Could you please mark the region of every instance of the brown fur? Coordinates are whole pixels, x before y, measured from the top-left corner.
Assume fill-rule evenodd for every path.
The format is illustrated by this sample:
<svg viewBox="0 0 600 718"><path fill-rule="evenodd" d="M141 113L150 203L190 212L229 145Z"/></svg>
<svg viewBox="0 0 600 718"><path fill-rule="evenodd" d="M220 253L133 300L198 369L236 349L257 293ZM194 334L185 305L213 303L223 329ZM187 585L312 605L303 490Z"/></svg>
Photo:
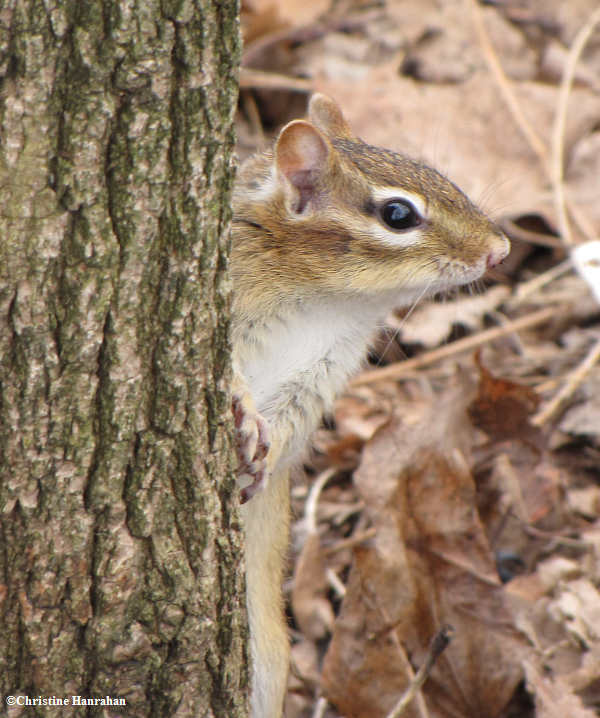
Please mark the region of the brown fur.
<svg viewBox="0 0 600 718"><path fill-rule="evenodd" d="M285 687L288 650L280 594L289 512L287 452L292 455L308 436L351 372L355 371L368 343L372 317L401 302L480 277L488 264L501 260L508 244L494 224L453 184L434 169L399 154L373 147L353 137L338 107L330 99L318 94L311 101L308 121L294 121L281 131L273 151L249 159L240 170L235 190L231 264L234 287L234 359L242 374L250 366L255 386L262 387L264 405L257 407L269 423L271 447L266 459L270 476L266 488L244 505L247 551L248 600L254 661L252 718L280 718ZM406 231L393 231L383 223L381 194L389 190L418 204L422 210L419 225ZM344 329L327 345L330 315ZM265 378L269 372L282 378L265 394ZM244 404L254 411L251 396L246 397ZM297 367L296 374L286 375L287 367ZM301 346L289 348L288 336ZM290 354L296 363L282 365Z"/></svg>

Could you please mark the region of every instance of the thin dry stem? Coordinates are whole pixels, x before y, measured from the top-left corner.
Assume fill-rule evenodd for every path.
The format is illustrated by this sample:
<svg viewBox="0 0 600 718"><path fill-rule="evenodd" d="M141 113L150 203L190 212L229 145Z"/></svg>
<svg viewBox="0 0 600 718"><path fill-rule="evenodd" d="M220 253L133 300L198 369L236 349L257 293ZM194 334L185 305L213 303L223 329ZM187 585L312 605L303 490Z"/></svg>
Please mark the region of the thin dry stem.
<svg viewBox="0 0 600 718"><path fill-rule="evenodd" d="M527 523L522 522L519 517L513 513L514 518L521 524L525 533L533 537L547 540L553 544L561 545L567 547L582 550L594 549L594 542L583 539L576 539L556 533L541 530ZM545 550L550 554L551 550L549 547Z"/></svg>
<svg viewBox="0 0 600 718"><path fill-rule="evenodd" d="M573 266L571 260L567 259L557 265L527 281L521 283L516 286L512 296L507 304L507 308L513 308L520 304L532 295L554 280L572 270Z"/></svg>
<svg viewBox="0 0 600 718"><path fill-rule="evenodd" d="M247 88L294 90L300 92L311 92L313 89L313 83L309 80L294 77L278 73L260 70L246 67L240 68L239 83L242 89Z"/></svg>
<svg viewBox="0 0 600 718"><path fill-rule="evenodd" d="M338 598L343 598L347 593L345 585L332 568L328 567L326 570L326 576L327 582L330 587L334 591Z"/></svg>
<svg viewBox="0 0 600 718"><path fill-rule="evenodd" d="M312 718L323 718L323 717L328 706L328 701L324 697L320 697L317 702L314 709L313 713Z"/></svg>
<svg viewBox="0 0 600 718"><path fill-rule="evenodd" d="M566 245L570 246L574 243L568 218L564 186L564 141L569 97L575 74L576 67L582 52L600 19L600 6L592 14L586 23L578 32L571 46L564 69L559 94L552 139L551 172L556 208L561 236Z"/></svg>
<svg viewBox="0 0 600 718"><path fill-rule="evenodd" d="M563 248L563 245L559 237L554 237L544 233L525 229L519 226L512 218L505 216L500 219L499 224L502 230L511 237L527 243L547 247L554 250Z"/></svg>
<svg viewBox="0 0 600 718"><path fill-rule="evenodd" d="M500 327L494 327L427 352L417 357L385 367L368 371L359 375L351 382L351 386L357 386L371 384L379 381L398 379L417 369L453 355L471 350L500 337L540 324L555 318L561 312L559 307L547 307L507 323Z"/></svg>
<svg viewBox="0 0 600 718"><path fill-rule="evenodd" d="M506 104L517 124L530 146L537 155L545 169L548 173L550 167L548 153L544 143L535 131L523 113L519 102L515 94L510 81L503 69L488 34L484 24L481 11L476 0L469 0L471 7L474 24L484 56L501 92Z"/></svg>
<svg viewBox="0 0 600 718"><path fill-rule="evenodd" d="M370 528L363 531L358 532L347 538L339 541L332 545L324 549L325 555L330 555L345 549L354 547L354 546L362 544L376 536L376 528Z"/></svg>
<svg viewBox="0 0 600 718"><path fill-rule="evenodd" d="M470 4L474 23L484 57L511 114L532 149L538 157L553 186L555 201L560 202L556 206L562 238L566 245L572 244L571 235L567 226L567 234L563 234L565 223L565 205L582 235L589 240L594 239L595 233L591 224L579 209L566 199L562 179L562 149L564 142L564 121L560 121L560 116L566 114L566 104L572 80L568 76L574 69L583 48L599 19L596 10L577 37L571 50L563 78L563 84L567 87L564 99L559 96L552 157L549 157L546 146L524 115L512 84L503 69L485 27L480 8L475 0L468 0ZM560 149L558 160L561 164L560 171L556 171L556 153ZM560 175L560 181L557 185L557 179ZM583 42L579 43L580 35ZM556 140L560 131L560 138Z"/></svg>
<svg viewBox="0 0 600 718"><path fill-rule="evenodd" d="M317 478L312 485L308 496L306 500L304 513L305 515L306 527L308 534L313 534L317 533L317 525L316 514L319 497L325 485L337 472L337 468L331 467L321 473Z"/></svg>
<svg viewBox="0 0 600 718"><path fill-rule="evenodd" d="M435 662L451 641L453 636L454 630L451 626L445 625L438 632L432 641L425 660L423 664L396 705L387 716L387 718L398 718L404 711L412 701L420 690L430 674Z"/></svg>
<svg viewBox="0 0 600 718"><path fill-rule="evenodd" d="M574 393L594 366L600 359L600 338L592 347L582 362L569 374L564 385L560 391L532 418L531 423L537 426L540 426L550 419L559 409Z"/></svg>

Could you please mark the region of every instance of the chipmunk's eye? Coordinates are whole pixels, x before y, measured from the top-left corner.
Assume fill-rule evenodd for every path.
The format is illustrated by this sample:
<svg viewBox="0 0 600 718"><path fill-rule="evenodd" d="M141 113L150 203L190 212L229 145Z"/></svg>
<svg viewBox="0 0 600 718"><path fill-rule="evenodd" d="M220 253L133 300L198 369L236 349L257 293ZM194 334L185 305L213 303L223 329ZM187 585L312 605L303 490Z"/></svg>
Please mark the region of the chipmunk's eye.
<svg viewBox="0 0 600 718"><path fill-rule="evenodd" d="M402 199L395 199L389 201L384 204L381 210L381 215L384 222L391 228L395 230L404 230L416 227L421 224L422 218L411 203Z"/></svg>

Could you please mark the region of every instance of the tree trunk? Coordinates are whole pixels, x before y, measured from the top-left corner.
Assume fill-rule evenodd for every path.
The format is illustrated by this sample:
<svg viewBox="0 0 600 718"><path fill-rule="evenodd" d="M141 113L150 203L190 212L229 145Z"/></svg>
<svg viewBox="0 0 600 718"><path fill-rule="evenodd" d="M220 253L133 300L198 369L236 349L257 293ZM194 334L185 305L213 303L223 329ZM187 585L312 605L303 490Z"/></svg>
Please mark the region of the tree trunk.
<svg viewBox="0 0 600 718"><path fill-rule="evenodd" d="M246 677L241 535L230 447L227 246L232 178L233 116L240 45L236 4L211 0L84 0L43 3L39 0L0 2L0 447L0 695L19 697L9 716L244 716ZM127 704L91 711L81 700L108 697ZM26 700L70 700L69 706L23 705Z"/></svg>

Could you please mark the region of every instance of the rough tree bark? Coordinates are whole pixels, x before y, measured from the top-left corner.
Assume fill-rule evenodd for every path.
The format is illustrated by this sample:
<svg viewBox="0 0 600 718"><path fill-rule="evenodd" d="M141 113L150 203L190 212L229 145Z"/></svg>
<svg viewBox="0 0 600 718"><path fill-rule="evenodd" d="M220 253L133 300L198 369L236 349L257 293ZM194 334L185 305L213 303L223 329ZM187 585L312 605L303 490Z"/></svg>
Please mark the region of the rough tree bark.
<svg viewBox="0 0 600 718"><path fill-rule="evenodd" d="M241 541L230 450L228 334L229 288L226 276L226 245L232 177L233 113L240 48L237 3L214 0L70 0L4 0L0 8L0 694L36 698L121 697L128 708L104 708L102 715L155 716L244 716L246 678ZM89 707L4 706L10 716L90 716Z"/></svg>

